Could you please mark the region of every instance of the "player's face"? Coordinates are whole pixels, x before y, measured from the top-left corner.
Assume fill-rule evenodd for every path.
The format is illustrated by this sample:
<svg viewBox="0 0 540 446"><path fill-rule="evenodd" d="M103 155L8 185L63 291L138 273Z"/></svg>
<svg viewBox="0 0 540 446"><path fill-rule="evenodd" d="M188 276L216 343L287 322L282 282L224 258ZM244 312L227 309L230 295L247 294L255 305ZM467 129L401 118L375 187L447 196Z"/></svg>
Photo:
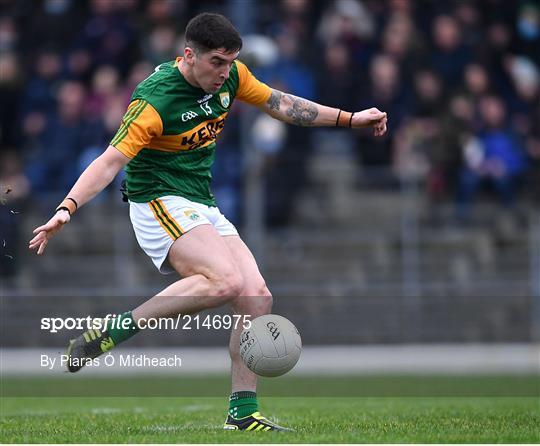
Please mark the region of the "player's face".
<svg viewBox="0 0 540 446"><path fill-rule="evenodd" d="M204 53L194 54L192 68L193 75L196 81L202 89L208 93L213 93L219 90L225 81L228 79L230 70L234 61L238 56L238 51L228 52L225 49L221 48Z"/></svg>

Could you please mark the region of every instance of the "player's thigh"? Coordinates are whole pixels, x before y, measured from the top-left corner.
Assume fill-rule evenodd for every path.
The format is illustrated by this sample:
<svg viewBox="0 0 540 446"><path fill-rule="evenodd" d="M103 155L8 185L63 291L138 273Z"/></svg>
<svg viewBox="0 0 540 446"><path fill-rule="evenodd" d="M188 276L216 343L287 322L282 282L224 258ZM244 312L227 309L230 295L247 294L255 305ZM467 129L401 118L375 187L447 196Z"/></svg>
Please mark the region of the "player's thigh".
<svg viewBox="0 0 540 446"><path fill-rule="evenodd" d="M231 252L226 243L213 226L209 224L204 224L195 227L174 241L170 249L168 255L168 260L171 266L183 277L187 277L196 274L201 274L210 279L218 280L224 276L238 275L241 276L241 272L236 265Z"/></svg>
<svg viewBox="0 0 540 446"><path fill-rule="evenodd" d="M229 249L243 278L244 284L244 288L240 296L234 299L231 303L232 308L236 313L249 314L256 316L268 313L272 305L272 296L266 285L264 278L260 272L253 254L239 236L227 236L223 238Z"/></svg>

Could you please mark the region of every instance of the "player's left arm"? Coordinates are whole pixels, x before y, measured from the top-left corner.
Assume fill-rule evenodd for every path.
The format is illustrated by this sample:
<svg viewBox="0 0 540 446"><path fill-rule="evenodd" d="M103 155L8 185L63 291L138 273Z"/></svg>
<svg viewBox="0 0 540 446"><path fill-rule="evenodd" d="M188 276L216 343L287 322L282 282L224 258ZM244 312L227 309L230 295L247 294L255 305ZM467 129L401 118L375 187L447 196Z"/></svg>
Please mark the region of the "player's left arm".
<svg viewBox="0 0 540 446"><path fill-rule="evenodd" d="M292 124L302 126L333 126L357 128L373 127L375 136L382 136L386 133L387 114L375 108L366 109L361 111L354 112L350 112L322 105L297 96L273 89L267 102L259 106L260 109L276 119Z"/></svg>
<svg viewBox="0 0 540 446"><path fill-rule="evenodd" d="M272 117L285 122L301 126L332 126L356 128L372 127L376 136L383 136L386 132L387 114L375 108L354 112L350 112L318 104L309 100L273 89L256 79L246 66L239 61L235 61L239 80L236 96L239 100L258 107Z"/></svg>

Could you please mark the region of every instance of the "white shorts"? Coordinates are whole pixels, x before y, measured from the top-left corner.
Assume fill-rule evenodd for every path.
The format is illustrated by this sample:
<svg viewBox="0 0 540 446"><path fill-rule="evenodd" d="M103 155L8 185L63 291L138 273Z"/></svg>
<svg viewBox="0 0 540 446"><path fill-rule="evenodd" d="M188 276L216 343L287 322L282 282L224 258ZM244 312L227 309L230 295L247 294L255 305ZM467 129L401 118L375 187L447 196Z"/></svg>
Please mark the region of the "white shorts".
<svg viewBox="0 0 540 446"><path fill-rule="evenodd" d="M165 196L146 203L138 203L130 202L130 217L138 243L162 274L168 274L175 271L167 260L168 252L174 241L187 232L199 225L208 224L212 225L221 236L239 235L236 229L220 211L217 207L211 207L176 196Z"/></svg>

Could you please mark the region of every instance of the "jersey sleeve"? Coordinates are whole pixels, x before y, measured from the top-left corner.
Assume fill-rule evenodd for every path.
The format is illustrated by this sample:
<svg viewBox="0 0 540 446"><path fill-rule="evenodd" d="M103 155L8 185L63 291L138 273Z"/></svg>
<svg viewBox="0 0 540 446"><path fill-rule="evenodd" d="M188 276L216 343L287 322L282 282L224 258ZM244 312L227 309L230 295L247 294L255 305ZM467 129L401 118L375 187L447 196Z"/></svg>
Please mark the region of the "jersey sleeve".
<svg viewBox="0 0 540 446"><path fill-rule="evenodd" d="M153 138L161 135L163 131L163 124L160 116L153 106L146 101L141 99L136 99L131 102L123 118L119 129L110 144L116 148L127 157L134 158L139 152L143 148L148 145Z"/></svg>
<svg viewBox="0 0 540 446"><path fill-rule="evenodd" d="M272 91L267 85L257 79L242 62L236 61L239 79L239 85L236 94L236 98L249 104L254 105L260 105L268 101Z"/></svg>

